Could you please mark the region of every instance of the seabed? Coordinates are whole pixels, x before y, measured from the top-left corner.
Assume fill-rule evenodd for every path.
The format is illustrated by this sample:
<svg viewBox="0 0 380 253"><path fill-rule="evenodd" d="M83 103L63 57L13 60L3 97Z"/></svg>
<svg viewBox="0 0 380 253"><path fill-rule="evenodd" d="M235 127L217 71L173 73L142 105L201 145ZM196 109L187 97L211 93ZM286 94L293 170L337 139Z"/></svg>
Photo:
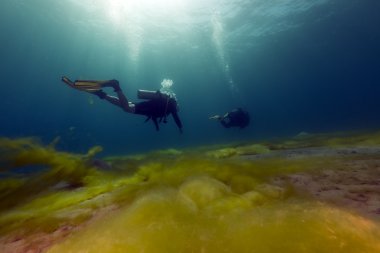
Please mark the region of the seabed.
<svg viewBox="0 0 380 253"><path fill-rule="evenodd" d="M244 252L380 252L380 132L366 133L302 134L290 139L200 147L181 150L169 149L139 155L119 156L97 159L96 155L101 151L101 147L94 147L86 154L72 154L56 150L53 143L47 146L32 138L16 139L0 138L0 252L6 253L31 252L146 252Z"/></svg>

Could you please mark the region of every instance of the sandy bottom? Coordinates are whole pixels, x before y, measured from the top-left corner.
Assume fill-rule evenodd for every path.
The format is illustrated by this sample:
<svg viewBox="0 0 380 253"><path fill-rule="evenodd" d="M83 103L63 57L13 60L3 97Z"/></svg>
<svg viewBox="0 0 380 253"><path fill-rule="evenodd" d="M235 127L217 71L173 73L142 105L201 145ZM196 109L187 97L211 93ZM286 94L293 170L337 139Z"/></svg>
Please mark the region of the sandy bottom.
<svg viewBox="0 0 380 253"><path fill-rule="evenodd" d="M299 194L303 194L311 196L318 200L327 202L343 208L348 208L358 212L363 215L376 219L380 218L380 147L357 147L355 148L313 148L297 149L274 152L267 154L243 156L242 158L254 161L259 159L284 157L288 159L302 159L306 157L316 157L322 160L328 158L333 158L337 160L339 166L319 168L310 172L297 173L275 179L277 184L290 183Z"/></svg>

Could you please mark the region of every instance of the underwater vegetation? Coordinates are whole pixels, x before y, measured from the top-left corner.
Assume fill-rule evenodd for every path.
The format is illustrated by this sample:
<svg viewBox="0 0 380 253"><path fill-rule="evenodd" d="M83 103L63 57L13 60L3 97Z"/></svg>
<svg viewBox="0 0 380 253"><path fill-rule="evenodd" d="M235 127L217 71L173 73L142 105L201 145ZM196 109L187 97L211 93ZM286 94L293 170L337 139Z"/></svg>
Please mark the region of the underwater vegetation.
<svg viewBox="0 0 380 253"><path fill-rule="evenodd" d="M291 139L257 143L230 144L221 146L191 148L182 150L171 149L142 154L114 157L96 158L102 147L93 147L85 154L73 154L56 150L54 144L44 145L35 139L0 139L0 191L0 252L26 252L30 250L46 252L380 252L380 226L379 222L380 198L380 133L355 134L303 134Z"/></svg>

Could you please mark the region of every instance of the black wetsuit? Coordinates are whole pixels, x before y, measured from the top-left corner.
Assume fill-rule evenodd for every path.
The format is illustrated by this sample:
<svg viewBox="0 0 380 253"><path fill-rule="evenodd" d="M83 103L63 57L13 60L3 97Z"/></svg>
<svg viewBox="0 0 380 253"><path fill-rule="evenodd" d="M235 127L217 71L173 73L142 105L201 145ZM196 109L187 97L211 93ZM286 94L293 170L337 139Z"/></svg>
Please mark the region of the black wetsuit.
<svg viewBox="0 0 380 253"><path fill-rule="evenodd" d="M161 93L161 96L157 98L137 103L135 103L135 114L144 115L148 117L146 121L150 119L154 122L157 132L159 129L159 124L163 119L166 124L166 117L171 113L176 124L182 133L182 124L180 119L177 113L177 103L175 98L169 96Z"/></svg>
<svg viewBox="0 0 380 253"><path fill-rule="evenodd" d="M225 128L236 127L244 128L249 125L250 119L249 113L245 111L240 108L239 108L227 113L227 115L222 118L221 123Z"/></svg>

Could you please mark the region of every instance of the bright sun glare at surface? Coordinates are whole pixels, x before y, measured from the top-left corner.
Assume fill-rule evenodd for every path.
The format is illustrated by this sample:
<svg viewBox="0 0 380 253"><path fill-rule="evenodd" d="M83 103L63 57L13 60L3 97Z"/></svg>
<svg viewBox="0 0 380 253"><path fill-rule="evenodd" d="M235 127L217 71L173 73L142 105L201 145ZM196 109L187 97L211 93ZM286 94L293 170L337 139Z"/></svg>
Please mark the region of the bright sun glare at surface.
<svg viewBox="0 0 380 253"><path fill-rule="evenodd" d="M124 27L129 39L130 54L135 62L138 60L142 45L142 41L144 34L144 28L151 25L163 24L167 27L174 27L179 24L190 26L194 24L190 22L191 12L195 11L206 14L206 20L208 19L212 32L210 35L212 41L216 49L216 53L223 68L231 90L235 90L236 88L228 69L228 61L225 54L223 44L224 33L223 28L223 23L220 12L217 10L218 4L213 4L214 1L164 0L110 0L108 1L101 1L105 6L110 20L115 26ZM185 27L181 27L185 30Z"/></svg>
<svg viewBox="0 0 380 253"><path fill-rule="evenodd" d="M80 10L83 15L73 17L76 27L85 25L81 29L89 30L90 33L106 31L113 42L117 42L124 47L126 60L137 70L143 55L157 55L164 59L163 52L168 52L167 47L173 47L184 52L192 51L194 55L203 56L205 51L214 53L219 62L219 67L224 73L225 82L230 90L238 95L239 89L232 71L234 67L230 60L231 52L242 48L241 44L235 44L236 41L244 41L245 46L249 47L260 41L260 37L298 27L298 23L289 22L288 16L307 11L313 7L324 3L329 0L275 0L271 1L261 0L132 0L69 0L72 4L74 10Z"/></svg>
<svg viewBox="0 0 380 253"><path fill-rule="evenodd" d="M173 14L173 12L183 12L188 3L190 3L185 0L124 0L110 0L106 1L100 1L105 5L109 15L112 21L116 24L122 23L123 19L133 19L137 17L145 14L150 16L163 15Z"/></svg>

